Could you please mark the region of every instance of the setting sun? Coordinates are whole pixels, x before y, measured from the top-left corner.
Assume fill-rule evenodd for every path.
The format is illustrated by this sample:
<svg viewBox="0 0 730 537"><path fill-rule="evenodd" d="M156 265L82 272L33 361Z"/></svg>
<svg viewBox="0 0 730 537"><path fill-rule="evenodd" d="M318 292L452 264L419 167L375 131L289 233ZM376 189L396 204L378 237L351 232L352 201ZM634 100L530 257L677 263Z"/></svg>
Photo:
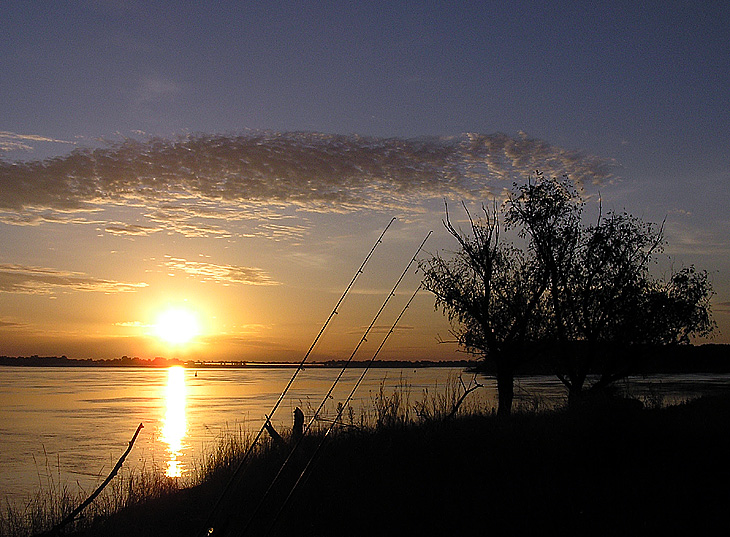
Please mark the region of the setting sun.
<svg viewBox="0 0 730 537"><path fill-rule="evenodd" d="M200 331L199 322L196 314L189 310L182 308L170 308L161 313L158 317L154 326L155 334L161 339L167 343L175 345L185 344L189 342L198 335Z"/></svg>

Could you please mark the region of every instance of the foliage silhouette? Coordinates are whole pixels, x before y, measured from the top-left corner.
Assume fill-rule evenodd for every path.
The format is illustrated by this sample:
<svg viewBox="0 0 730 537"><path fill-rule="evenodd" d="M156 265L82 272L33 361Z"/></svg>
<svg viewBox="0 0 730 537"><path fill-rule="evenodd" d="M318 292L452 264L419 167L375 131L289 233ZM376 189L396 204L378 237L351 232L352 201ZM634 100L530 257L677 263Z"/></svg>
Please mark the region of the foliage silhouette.
<svg viewBox="0 0 730 537"><path fill-rule="evenodd" d="M515 368L529 359L549 360L551 368L567 388L571 402L583 400L587 394L604 394L611 384L637 370L636 353L625 352L636 345L672 345L689 343L692 337L709 335L715 327L710 310L711 286L707 272L687 267L662 280L649 273L664 245L663 226L645 222L625 212L600 213L595 224L583 225L583 209L586 203L568 179L546 178L539 171L523 185L516 185L499 212L495 204L490 212L482 206L483 216L475 222L464 205L470 224L470 234L452 225L447 208L444 226L461 247L450 260L437 255L421 263L425 288L435 294L435 307L442 310L451 322L456 340L467 352L478 354L491 364L497 378L500 415L511 413ZM504 214L505 230L515 230L525 245L522 249L500 241L499 213Z"/></svg>

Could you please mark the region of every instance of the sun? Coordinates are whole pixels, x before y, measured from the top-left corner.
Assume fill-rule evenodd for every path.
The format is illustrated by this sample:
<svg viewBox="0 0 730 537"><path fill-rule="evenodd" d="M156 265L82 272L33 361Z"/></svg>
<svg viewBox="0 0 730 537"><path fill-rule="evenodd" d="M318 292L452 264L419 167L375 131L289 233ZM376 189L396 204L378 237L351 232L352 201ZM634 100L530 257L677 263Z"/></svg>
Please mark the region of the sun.
<svg viewBox="0 0 730 537"><path fill-rule="evenodd" d="M162 312L157 318L154 326L155 334L162 340L171 345L183 345L188 343L196 337L200 331L200 327L197 315L189 309L181 308L171 308Z"/></svg>

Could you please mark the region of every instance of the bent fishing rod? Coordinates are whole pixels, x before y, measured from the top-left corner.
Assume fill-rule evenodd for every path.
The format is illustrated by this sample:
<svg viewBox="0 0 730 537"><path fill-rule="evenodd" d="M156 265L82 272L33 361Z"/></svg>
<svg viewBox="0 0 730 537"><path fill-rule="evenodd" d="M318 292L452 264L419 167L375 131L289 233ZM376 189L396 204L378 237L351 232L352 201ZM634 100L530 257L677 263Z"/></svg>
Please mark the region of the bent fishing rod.
<svg viewBox="0 0 730 537"><path fill-rule="evenodd" d="M299 475L281 506L279 510L273 518L265 536L269 536L275 527L277 522L284 512L295 492L299 487L304 485L311 474L312 469L316 463L317 457L328 436L341 419L344 409L348 406L366 375L390 336L394 331L396 327L414 299L418 292L422 289L422 285L419 285L400 313L383 339L375 352L365 367L358 380L343 404L339 406L337 413L322 437L315 450L309 458L306 465Z"/></svg>
<svg viewBox="0 0 730 537"><path fill-rule="evenodd" d="M353 351L341 369L338 375L304 430L301 436L290 450L288 455L280 467L277 473L261 499L246 525L237 535L245 535L282 474L285 468L302 442L303 439L309 431L337 385L362 344L367 341L367 337L383 311L395 293L397 289L415 260L433 231L429 231L396 282Z"/></svg>
<svg viewBox="0 0 730 537"><path fill-rule="evenodd" d="M333 317L338 314L338 309L342 304L375 251L382 242L383 237L397 218L393 217L386 226L364 259L350 282L332 310L319 332L295 370L288 383L283 390L253 441L249 445L243 457L237 466L223 491L216 502L207 519L201 536L207 536L222 535L225 528L223 524L214 524L226 496L240 477L242 471L255 446L265 431L268 420L272 418L300 372L304 369L304 365L328 326Z"/></svg>

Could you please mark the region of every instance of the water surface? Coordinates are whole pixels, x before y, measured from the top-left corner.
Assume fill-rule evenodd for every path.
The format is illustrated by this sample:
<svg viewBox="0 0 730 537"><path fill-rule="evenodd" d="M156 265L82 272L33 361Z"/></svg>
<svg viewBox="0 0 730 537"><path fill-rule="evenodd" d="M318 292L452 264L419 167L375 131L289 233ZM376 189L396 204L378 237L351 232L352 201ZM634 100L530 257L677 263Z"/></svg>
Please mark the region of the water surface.
<svg viewBox="0 0 730 537"><path fill-rule="evenodd" d="M258 431L294 372L292 368L204 369L100 368L72 368L0 367L0 497L21 497L39 489L63 485L89 492L105 478L126 448L139 423L144 426L124 467L153 467L173 477L186 476L193 465L227 431L240 429ZM434 390L462 370L452 368L424 368L420 369L376 369L369 372L352 402L355 412L367 411L382 382L389 394L401 383L408 384L411 394L422 396L424 389ZM281 431L291 426L294 408L300 406L310 418L340 370L310 367L300 373L271 421ZM326 414L332 416L338 402L345 401L362 371L356 369L346 372L325 407Z"/></svg>
<svg viewBox="0 0 730 537"><path fill-rule="evenodd" d="M257 432L295 370L282 367L230 369L72 368L0 367L0 500L20 501L37 490L66 486L73 491L91 492L108 474L124 451L139 423L144 426L125 465L125 469L146 467L175 478L189 476L194 464L217 443L223 433L240 428ZM385 369L370 370L352 403L356 417L362 412L373 414L373 401L382 386L387 396L399 389L411 405L424 398L426 390L432 397L454 383L463 370L456 368ZM673 404L708 393L728 391L730 375L658 375L648 379L631 379L622 385L624 390L651 403ZM300 406L309 420L340 370L310 367L299 374L271 422L282 432L291 426L294 408ZM521 377L516 383L516 407L528 409L562 404L566 391L554 376ZM345 401L362 370L348 370L326 404L325 415L333 416L338 402ZM481 378L484 387L469 397L484 409L496 405L496 386L492 378ZM467 384L472 376L464 373L463 379Z"/></svg>

